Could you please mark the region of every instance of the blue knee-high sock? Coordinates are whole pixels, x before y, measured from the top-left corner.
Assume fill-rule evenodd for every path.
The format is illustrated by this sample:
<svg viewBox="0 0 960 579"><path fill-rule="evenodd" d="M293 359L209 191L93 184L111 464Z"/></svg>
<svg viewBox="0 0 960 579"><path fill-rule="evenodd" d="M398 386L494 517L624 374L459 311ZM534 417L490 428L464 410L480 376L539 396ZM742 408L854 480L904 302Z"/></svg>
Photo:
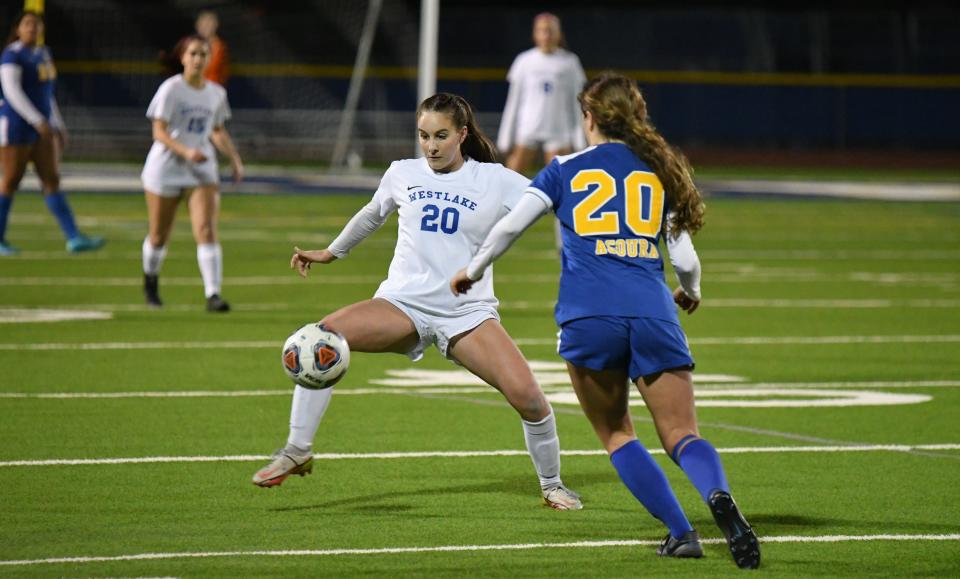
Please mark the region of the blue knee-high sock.
<svg viewBox="0 0 960 579"><path fill-rule="evenodd" d="M64 194L59 191L44 196L47 207L56 218L65 236L68 240L76 237L78 233L73 214Z"/></svg>
<svg viewBox="0 0 960 579"><path fill-rule="evenodd" d="M692 528L679 503L663 471L644 447L637 440L633 440L612 453L610 458L621 479L631 492L652 515L667 525L672 536L679 538Z"/></svg>
<svg viewBox="0 0 960 579"><path fill-rule="evenodd" d="M730 491L720 457L715 448L706 440L692 435L687 435L675 446L672 457L685 473L700 493L704 501L708 501L710 496L718 489L729 493ZM683 446L688 439L694 439L684 446Z"/></svg>
<svg viewBox="0 0 960 579"><path fill-rule="evenodd" d="M12 196L9 197L0 195L0 241L5 241L5 232L8 220L10 210L13 200Z"/></svg>

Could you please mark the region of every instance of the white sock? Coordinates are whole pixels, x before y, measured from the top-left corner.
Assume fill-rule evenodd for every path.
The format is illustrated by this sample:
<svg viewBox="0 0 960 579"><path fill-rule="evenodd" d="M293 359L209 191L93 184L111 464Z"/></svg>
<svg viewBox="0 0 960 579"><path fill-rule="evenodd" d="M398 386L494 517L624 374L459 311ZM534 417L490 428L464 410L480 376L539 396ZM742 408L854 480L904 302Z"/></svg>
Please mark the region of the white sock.
<svg viewBox="0 0 960 579"><path fill-rule="evenodd" d="M145 274L152 275L157 275L161 268L167 253L167 246L154 247L147 236L144 240L142 247L143 270Z"/></svg>
<svg viewBox="0 0 960 579"><path fill-rule="evenodd" d="M204 285L205 296L209 298L213 295L220 294L222 283L222 250L220 243L208 243L197 245L197 258Z"/></svg>
<svg viewBox="0 0 960 579"><path fill-rule="evenodd" d="M545 489L561 484L560 473L560 449L555 420L552 409L548 416L538 422L522 421L526 445L532 459L540 481L541 488Z"/></svg>
<svg viewBox="0 0 960 579"><path fill-rule="evenodd" d="M296 384L291 408L290 429L287 444L301 451L310 451L318 428L332 396L333 388L331 387L320 390L305 388Z"/></svg>

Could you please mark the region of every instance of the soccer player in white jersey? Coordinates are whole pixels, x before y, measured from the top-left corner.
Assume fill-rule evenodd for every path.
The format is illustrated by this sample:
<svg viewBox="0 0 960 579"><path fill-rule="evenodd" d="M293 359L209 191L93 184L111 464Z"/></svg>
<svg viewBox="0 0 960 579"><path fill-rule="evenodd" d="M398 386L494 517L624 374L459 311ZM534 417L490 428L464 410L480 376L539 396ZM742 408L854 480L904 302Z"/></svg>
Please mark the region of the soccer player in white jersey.
<svg viewBox="0 0 960 579"><path fill-rule="evenodd" d="M583 508L578 496L563 485L560 476L560 451L554 414L525 359L499 321L490 270L469 297L453 297L447 286L448 273L469 259L497 220L508 213L523 193L530 180L496 163L493 145L478 128L471 106L461 97L442 92L425 100L417 110L418 135L424 158L396 161L390 166L372 200L351 219L337 238L326 249L307 251L297 249L290 262L305 277L312 263L327 264L347 256L351 249L380 227L394 211L399 215L398 241L388 275L373 298L345 307L325 317L321 323L345 337L352 351L401 353L419 361L427 347L434 344L441 353L500 391L521 417L526 444L534 464L546 505L559 510ZM312 472L312 443L333 390L295 386L287 445L274 454L274 460L254 475L253 483L264 488L281 484L288 476Z"/></svg>
<svg viewBox="0 0 960 579"><path fill-rule="evenodd" d="M184 37L177 45L176 52L184 71L168 79L159 87L148 108L146 116L152 120L154 142L148 154L141 176L145 191L149 220L149 232L143 243L144 290L147 304L157 307L162 306L158 290L160 269L167 252L167 246L178 204L184 199L188 200L194 238L197 244L197 258L204 286L207 310L213 312L229 312L229 304L221 298L222 274L222 249L216 238L220 199L218 166L215 148L230 159L235 181L241 180L244 172L242 161L224 125L231 116L225 90L220 85L204 79L203 73L209 59L210 49L208 41L198 35Z"/></svg>
<svg viewBox="0 0 960 579"><path fill-rule="evenodd" d="M545 165L555 157L581 149L586 145L580 124L579 109L576 97L586 80L584 72L578 57L564 48L564 41L559 18L549 12L535 16L533 30L534 47L518 54L508 72L509 91L499 130L497 145L500 150L509 154L505 165L516 171L524 171L531 165L539 147L543 149Z"/></svg>

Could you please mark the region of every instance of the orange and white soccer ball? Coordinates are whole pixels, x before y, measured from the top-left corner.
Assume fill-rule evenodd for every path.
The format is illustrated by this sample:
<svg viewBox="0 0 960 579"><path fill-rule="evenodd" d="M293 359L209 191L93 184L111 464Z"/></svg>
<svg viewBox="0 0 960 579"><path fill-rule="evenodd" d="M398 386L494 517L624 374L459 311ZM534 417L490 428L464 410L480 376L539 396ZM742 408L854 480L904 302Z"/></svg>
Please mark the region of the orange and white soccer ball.
<svg viewBox="0 0 960 579"><path fill-rule="evenodd" d="M343 336L330 330L320 323L310 323L300 328L287 338L282 351L282 363L285 372L292 381L306 388L315 389L323 389L331 387L344 376L349 366L350 352L348 344Z"/></svg>

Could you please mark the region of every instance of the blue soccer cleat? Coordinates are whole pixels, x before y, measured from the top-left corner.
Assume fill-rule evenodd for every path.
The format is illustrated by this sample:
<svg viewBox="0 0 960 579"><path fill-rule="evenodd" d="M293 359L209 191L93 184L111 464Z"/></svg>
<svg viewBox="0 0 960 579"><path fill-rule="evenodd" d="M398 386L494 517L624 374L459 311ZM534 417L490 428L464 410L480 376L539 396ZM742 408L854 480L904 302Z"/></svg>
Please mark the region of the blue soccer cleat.
<svg viewBox="0 0 960 579"><path fill-rule="evenodd" d="M83 234L79 234L66 241L66 248L69 253L77 253L97 250L104 246L107 241L102 237L89 237Z"/></svg>
<svg viewBox="0 0 960 579"><path fill-rule="evenodd" d="M14 256L20 253L18 249L5 241L0 241L0 257L5 256Z"/></svg>

